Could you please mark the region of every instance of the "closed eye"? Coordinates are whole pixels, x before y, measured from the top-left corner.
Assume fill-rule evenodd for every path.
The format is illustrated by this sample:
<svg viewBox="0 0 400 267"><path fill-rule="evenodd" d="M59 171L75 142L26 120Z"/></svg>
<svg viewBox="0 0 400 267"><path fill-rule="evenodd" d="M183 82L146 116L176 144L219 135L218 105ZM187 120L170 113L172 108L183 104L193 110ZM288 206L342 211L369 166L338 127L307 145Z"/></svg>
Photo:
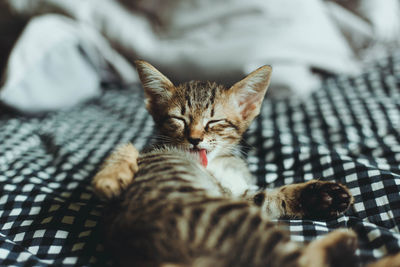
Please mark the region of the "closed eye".
<svg viewBox="0 0 400 267"><path fill-rule="evenodd" d="M183 117L171 116L170 115L170 119L176 122L176 123L183 124L183 126L186 126L186 121Z"/></svg>
<svg viewBox="0 0 400 267"><path fill-rule="evenodd" d="M221 119L219 120L212 120L208 121L208 123L206 125L206 129L211 128L214 126L215 126L222 123L226 122L226 120L225 119Z"/></svg>

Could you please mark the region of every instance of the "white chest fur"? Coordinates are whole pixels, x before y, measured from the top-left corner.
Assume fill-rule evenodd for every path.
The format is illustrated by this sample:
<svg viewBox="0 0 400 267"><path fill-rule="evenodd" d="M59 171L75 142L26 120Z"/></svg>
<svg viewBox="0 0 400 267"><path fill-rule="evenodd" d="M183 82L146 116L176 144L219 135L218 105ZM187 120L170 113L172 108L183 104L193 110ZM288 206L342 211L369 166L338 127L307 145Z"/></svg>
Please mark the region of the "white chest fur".
<svg viewBox="0 0 400 267"><path fill-rule="evenodd" d="M222 157L217 157L211 160L207 168L215 177L220 184L229 192L234 196L240 197L244 195L248 191L253 189L254 183L254 179L249 171L245 162L240 158L232 156L226 156Z"/></svg>

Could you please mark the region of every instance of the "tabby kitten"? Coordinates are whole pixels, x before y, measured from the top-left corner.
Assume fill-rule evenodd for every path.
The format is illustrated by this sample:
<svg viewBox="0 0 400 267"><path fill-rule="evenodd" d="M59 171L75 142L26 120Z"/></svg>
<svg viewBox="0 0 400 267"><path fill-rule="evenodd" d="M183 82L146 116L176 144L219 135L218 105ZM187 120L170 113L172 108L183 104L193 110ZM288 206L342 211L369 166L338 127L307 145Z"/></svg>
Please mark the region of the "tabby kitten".
<svg viewBox="0 0 400 267"><path fill-rule="evenodd" d="M262 208L270 218L289 217L323 219L338 215L348 209L353 199L347 188L338 183L313 180L305 183L284 186L275 190L258 192L254 194L255 179L250 173L245 162L237 153L237 145L252 121L259 114L262 102L270 81L272 67L264 66L256 70L230 88L210 82L203 82L193 81L176 86L167 78L151 65L143 61L137 61L136 65L145 91L146 106L153 119L161 137L162 144L188 151L198 155L202 163L218 182L225 194L235 198L249 199ZM132 150L131 144L120 147L107 159L101 170L94 178L93 183L94 189L97 194L106 198L111 198L119 195L121 191L131 183L137 170L137 162L138 153Z"/></svg>
<svg viewBox="0 0 400 267"><path fill-rule="evenodd" d="M109 203L109 209L105 214L106 235L109 246L122 266L193 266L200 267L217 266L221 267L250 266L305 266L310 267L357 266L355 252L357 240L353 231L337 230L306 246L290 241L289 235L269 219L284 216L326 218L345 211L353 200L346 187L333 182L311 181L304 183L285 186L270 192L264 191L252 195L250 186L254 181L243 160L234 153L236 145L254 117L258 115L263 98L268 86L271 69L267 66L258 69L229 89L213 83L190 82L176 87L150 64L141 61L137 64L146 94L147 107L164 139L162 145L140 155L131 144L121 146L112 153L93 180L94 191L105 198L119 197ZM398 266L399 254L377 263L373 267Z"/></svg>

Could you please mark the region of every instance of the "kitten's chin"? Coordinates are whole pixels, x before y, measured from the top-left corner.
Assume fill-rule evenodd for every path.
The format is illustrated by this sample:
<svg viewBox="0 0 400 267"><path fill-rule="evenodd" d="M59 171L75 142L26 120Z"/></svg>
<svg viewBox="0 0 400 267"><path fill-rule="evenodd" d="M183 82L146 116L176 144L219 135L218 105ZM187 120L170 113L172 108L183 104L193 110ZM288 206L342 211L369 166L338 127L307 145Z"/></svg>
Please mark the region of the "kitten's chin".
<svg viewBox="0 0 400 267"><path fill-rule="evenodd" d="M231 152L227 153L228 152L227 150L215 148L216 149L211 150L203 148L190 148L188 149L192 154L196 154L201 160L205 158L207 159L207 162L211 162L214 159L220 156L232 155L231 154Z"/></svg>
<svg viewBox="0 0 400 267"><path fill-rule="evenodd" d="M204 154L208 155L209 153L209 151L205 149L193 148L191 148L189 149L190 153L197 154Z"/></svg>
<svg viewBox="0 0 400 267"><path fill-rule="evenodd" d="M196 154L196 156L198 156L200 163L205 167L207 167L208 163L208 153L206 149L190 149L190 151L192 154Z"/></svg>

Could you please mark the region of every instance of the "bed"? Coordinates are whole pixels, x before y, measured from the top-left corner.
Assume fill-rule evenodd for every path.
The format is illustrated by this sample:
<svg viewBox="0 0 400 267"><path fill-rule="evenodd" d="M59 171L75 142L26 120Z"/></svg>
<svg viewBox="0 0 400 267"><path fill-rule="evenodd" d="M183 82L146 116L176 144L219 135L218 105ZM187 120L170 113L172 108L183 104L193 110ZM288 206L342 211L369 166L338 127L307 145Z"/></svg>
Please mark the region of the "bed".
<svg viewBox="0 0 400 267"><path fill-rule="evenodd" d="M396 53L374 64L363 74L356 77L340 76L328 78L321 89L304 99L265 100L261 114L251 126L243 143L244 154L261 187L272 187L315 179L338 181L348 186L355 199L354 205L343 215L329 221L297 220L281 220L289 228L292 238L301 242L308 241L339 227L351 228L358 234L360 247L358 251L361 261L366 262L400 251L400 53ZM101 97L69 109L32 117L19 114L3 108L0 113L0 265L21 265L50 266L54 265L79 266L113 265L112 258L104 248L101 217L104 204L93 195L90 181L103 160L117 144L131 142L140 150L152 141L153 123L144 106L143 95L139 85L124 87L118 84L107 84Z"/></svg>

